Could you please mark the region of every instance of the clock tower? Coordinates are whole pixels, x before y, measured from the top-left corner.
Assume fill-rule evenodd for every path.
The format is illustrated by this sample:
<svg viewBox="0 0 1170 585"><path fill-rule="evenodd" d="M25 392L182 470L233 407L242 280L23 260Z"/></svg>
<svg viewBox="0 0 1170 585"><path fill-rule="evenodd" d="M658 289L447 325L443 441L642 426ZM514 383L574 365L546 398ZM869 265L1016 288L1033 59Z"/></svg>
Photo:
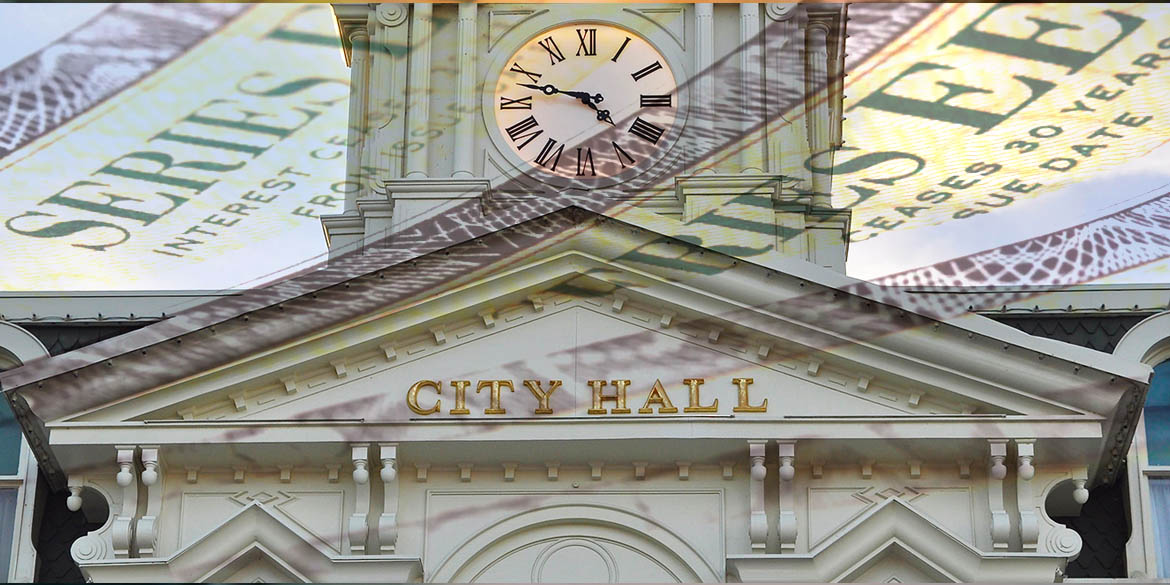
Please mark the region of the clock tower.
<svg viewBox="0 0 1170 585"><path fill-rule="evenodd" d="M833 153L839 145L845 9L843 4L556 4L420 3L416 4L339 4L334 7L351 76L347 169L348 193L343 214L322 217L332 257L374 246L394 234L424 233L455 216L462 226L516 223L516 214L537 216L575 203L595 210L635 208L702 229L717 216L724 228L702 231L703 246L773 251L844 272L850 212L830 207L830 176Z"/></svg>

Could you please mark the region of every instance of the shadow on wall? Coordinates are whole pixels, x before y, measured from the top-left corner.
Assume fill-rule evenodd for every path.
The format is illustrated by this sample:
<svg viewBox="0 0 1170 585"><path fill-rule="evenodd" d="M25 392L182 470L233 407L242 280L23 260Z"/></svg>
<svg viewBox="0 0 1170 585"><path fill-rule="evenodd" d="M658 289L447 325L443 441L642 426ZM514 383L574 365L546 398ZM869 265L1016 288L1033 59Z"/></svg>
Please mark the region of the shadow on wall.
<svg viewBox="0 0 1170 585"><path fill-rule="evenodd" d="M51 583L77 583L85 581L83 575L71 556L70 550L72 543L87 533L101 527L106 518L95 518L96 522L89 521L84 513L68 511L66 500L68 495L68 491L48 492L47 482L38 477L37 487L38 515L34 520L34 532L32 536L39 562L35 578L36 582ZM104 502L104 497L96 499Z"/></svg>
<svg viewBox="0 0 1170 585"><path fill-rule="evenodd" d="M1083 505L1079 516L1069 517L1053 517L1053 520L1074 530L1083 538L1083 547L1078 557L1067 565L1066 574L1067 578L1126 578L1126 561L1125 548L1130 534L1129 513L1125 505L1125 496L1127 488L1126 474L1123 468L1112 485L1102 485L1091 490L1089 500Z"/></svg>

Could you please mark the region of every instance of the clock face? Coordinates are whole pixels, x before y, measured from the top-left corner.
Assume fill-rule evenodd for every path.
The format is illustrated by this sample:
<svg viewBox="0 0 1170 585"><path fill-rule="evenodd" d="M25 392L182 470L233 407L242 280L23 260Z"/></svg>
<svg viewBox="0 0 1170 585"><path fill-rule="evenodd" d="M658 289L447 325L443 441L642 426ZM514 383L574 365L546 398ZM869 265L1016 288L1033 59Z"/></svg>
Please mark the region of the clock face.
<svg viewBox="0 0 1170 585"><path fill-rule="evenodd" d="M665 58L648 42L626 29L594 23L577 23L545 31L526 43L506 62L496 85L492 104L501 139L531 170L588 182L636 175L655 163L665 152L674 135L671 131L678 111L677 81Z"/></svg>

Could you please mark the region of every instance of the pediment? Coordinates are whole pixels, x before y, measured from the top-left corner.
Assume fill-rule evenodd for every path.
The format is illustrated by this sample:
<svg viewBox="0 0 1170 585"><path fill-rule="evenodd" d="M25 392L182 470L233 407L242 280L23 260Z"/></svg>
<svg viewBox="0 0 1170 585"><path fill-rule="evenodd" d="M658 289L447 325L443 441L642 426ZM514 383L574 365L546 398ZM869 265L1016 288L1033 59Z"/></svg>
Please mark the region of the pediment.
<svg viewBox="0 0 1170 585"><path fill-rule="evenodd" d="M311 582L308 577L301 575L283 561L275 554L259 543L253 543L224 564L195 581L197 582L250 583L306 583Z"/></svg>
<svg viewBox="0 0 1170 585"><path fill-rule="evenodd" d="M430 356L453 356L455 348L472 343L482 352L497 351L502 364L538 363L489 340L515 324L541 321L527 316L561 311L559 302L636 327L654 343L617 347L606 365L641 356L631 368L650 367L615 379L660 380L676 403L683 371L659 374L640 351L668 342L719 362L738 363L727 372L762 368L760 378L798 392L818 388L849 416L781 417L804 437L842 437L825 421L849 422L851 437L868 438L1031 436L1079 440L1100 453L1102 470L1111 456L1102 447L1102 435L1124 440L1150 370L1097 352L1037 338L979 316L935 318L955 311L896 290L876 286L773 252L743 260L697 244L699 237L680 232L679 224L630 207L599 213L570 207L491 232L451 240L451 247L420 254L395 248L375 249L273 286L193 308L164 321L69 354L45 359L1 375L25 432L47 439L47 431L75 425L75 440L90 441L92 424L119 425L144 421L192 423L270 421L259 412L288 415L320 394L316 420L335 421L348 408L346 425L374 422L345 405L345 393L359 395L361 381ZM428 378L450 388L449 361L438 358ZM709 374L703 388L720 390L722 408L731 376ZM419 380L395 379L382 390L388 397ZM727 419L773 421L757 413L733 411ZM522 384L530 372L517 369L506 377ZM903 423L934 421L936 426L911 429ZM577 372L573 383L588 382L590 372ZM542 346L536 355L547 356L556 350ZM224 433L190 440L222 440ZM271 440L288 441L287 435L269 434ZM745 436L759 433L743 426Z"/></svg>
<svg viewBox="0 0 1170 585"><path fill-rule="evenodd" d="M163 560L147 558L112 563L107 561L82 562L81 566L90 578L99 581L168 582L368 582L375 581L408 582L421 574L421 561L416 557L386 556L356 560L341 555L321 545L316 538L299 527L285 522L259 502L252 502L224 521L213 530Z"/></svg>
<svg viewBox="0 0 1170 585"><path fill-rule="evenodd" d="M76 417L74 421L254 420L259 421L318 420L408 421L429 419L591 418L593 380L604 380L602 395L618 393L615 381L626 380L626 406L629 417L734 417L740 419L863 417L898 421L943 416L1082 415L1082 411L932 365L922 357L869 347L784 317L745 310L742 301L722 291L700 291L579 252L570 252L474 283L401 312L377 316L303 339L279 349ZM481 382L506 380L494 413L488 386L477 392ZM561 384L549 397L548 412L535 413L540 400L528 385L547 393L556 380ZM738 379L750 379L747 402L740 404ZM689 379L700 379L698 402L691 404ZM464 413L455 405L457 385L463 384ZM686 410L718 399L715 411ZM410 387L422 382L411 410ZM766 413L742 407L761 406L768 399ZM607 412L619 405L606 401Z"/></svg>
<svg viewBox="0 0 1170 585"><path fill-rule="evenodd" d="M786 580L814 582L1029 582L1052 579L1051 564L1046 563L1045 554L987 553L975 548L924 515L900 497L893 497L875 507L840 529L834 536L804 554L728 556L728 571L744 582L771 582L782 574Z"/></svg>
<svg viewBox="0 0 1170 585"><path fill-rule="evenodd" d="M304 392L291 399L251 400L244 411L223 401L196 407L197 416L268 420L329 419L405 420L482 419L498 417L587 418L592 414L592 380L606 381L602 394L608 396L619 392L612 381L627 380L625 406L631 416L687 416L686 408L691 407L687 379L700 379L698 404L716 409L707 416L874 416L910 414L907 394L891 389L870 394L851 391L847 371L808 374L807 367L792 356L759 357L759 347L734 330L724 331L714 342L709 330L683 326L662 327L659 316L629 305L626 316L613 314L612 305L602 300L553 295L540 312L521 310L510 312L491 329L456 329L442 345L425 338L421 344L405 344L391 363L380 356L354 362L353 373L337 379L336 369L308 382ZM766 413L736 413L739 378L750 379L748 403L756 407L768 400ZM426 416L412 411L407 399L410 387L421 381L437 382L422 388L413 404L422 409L439 408ZM491 387L477 388L484 381L508 381L499 398L499 414L492 414ZM540 392L549 392L556 380L560 386L548 396L548 414L535 414L541 403L527 386L534 383ZM953 403L933 402L918 405L926 411L958 413L961 407ZM465 380L464 414L457 414L455 386ZM657 383L661 384L665 400L647 404ZM606 416L617 416L615 401L605 401ZM284 392L274 388L273 397Z"/></svg>

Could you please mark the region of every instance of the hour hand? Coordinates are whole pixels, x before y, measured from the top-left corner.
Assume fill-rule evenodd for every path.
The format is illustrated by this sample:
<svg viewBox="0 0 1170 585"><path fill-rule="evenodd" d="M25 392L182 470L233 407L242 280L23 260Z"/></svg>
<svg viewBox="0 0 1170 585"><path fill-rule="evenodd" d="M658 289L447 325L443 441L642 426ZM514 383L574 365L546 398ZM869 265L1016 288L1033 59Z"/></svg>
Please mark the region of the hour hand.
<svg viewBox="0 0 1170 585"><path fill-rule="evenodd" d="M591 105L599 103L604 100L603 96L599 93L595 94L590 94L586 92L563 90L562 93L578 99L587 105Z"/></svg>

